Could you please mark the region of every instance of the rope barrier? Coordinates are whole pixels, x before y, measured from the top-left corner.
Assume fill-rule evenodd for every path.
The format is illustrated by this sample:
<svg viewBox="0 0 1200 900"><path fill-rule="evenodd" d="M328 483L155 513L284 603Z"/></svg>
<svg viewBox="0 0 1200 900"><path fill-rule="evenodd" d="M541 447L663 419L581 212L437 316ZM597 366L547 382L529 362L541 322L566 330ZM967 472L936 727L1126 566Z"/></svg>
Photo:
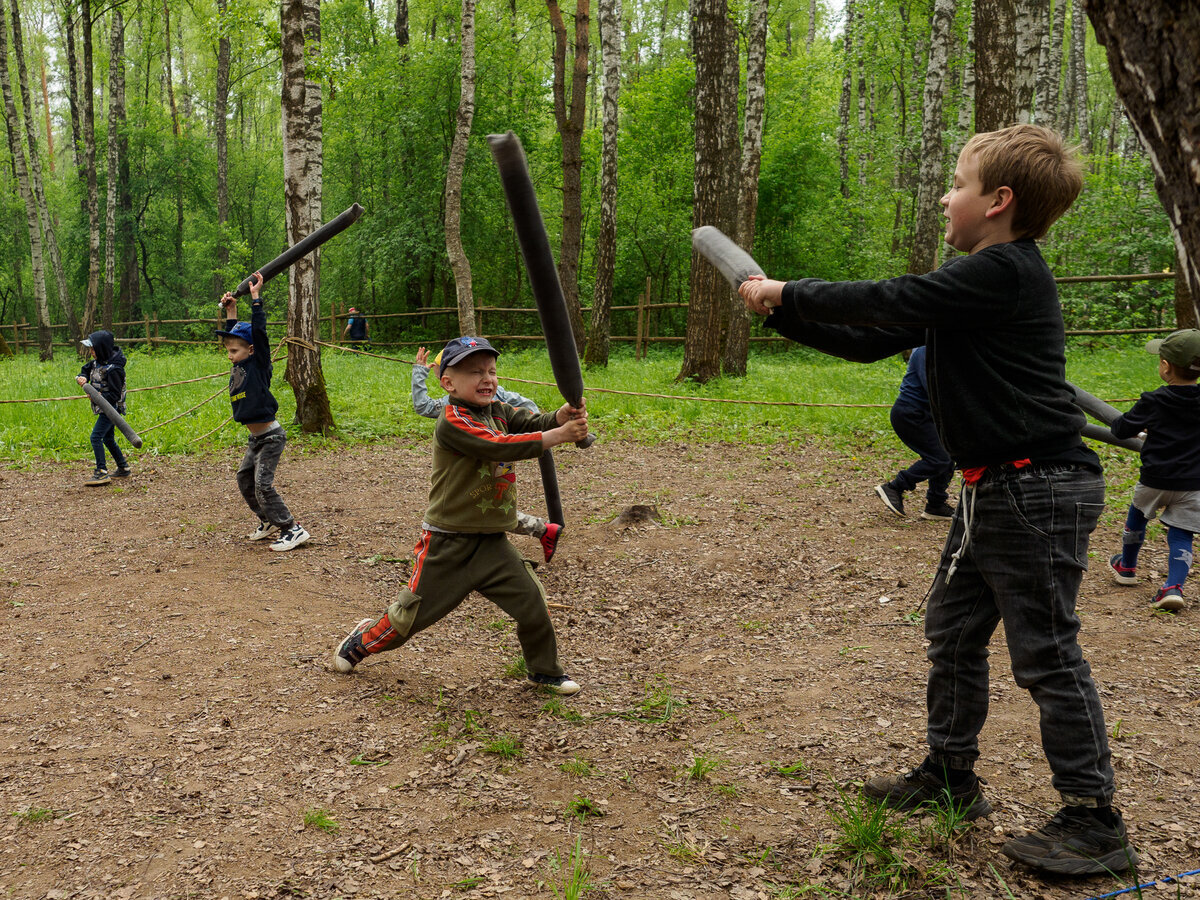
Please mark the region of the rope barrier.
<svg viewBox="0 0 1200 900"><path fill-rule="evenodd" d="M220 372L212 374L158 385L137 388L127 389L127 393L151 391L173 386L192 383L227 376L229 372ZM15 403L29 403L63 401L69 400L88 399L86 394L68 396L19 399L0 399L0 404Z"/></svg>
<svg viewBox="0 0 1200 900"><path fill-rule="evenodd" d="M141 430L139 434L144 435L161 427L177 420L191 413L210 402L228 390L224 385L214 393L199 403L180 414L157 424Z"/></svg>

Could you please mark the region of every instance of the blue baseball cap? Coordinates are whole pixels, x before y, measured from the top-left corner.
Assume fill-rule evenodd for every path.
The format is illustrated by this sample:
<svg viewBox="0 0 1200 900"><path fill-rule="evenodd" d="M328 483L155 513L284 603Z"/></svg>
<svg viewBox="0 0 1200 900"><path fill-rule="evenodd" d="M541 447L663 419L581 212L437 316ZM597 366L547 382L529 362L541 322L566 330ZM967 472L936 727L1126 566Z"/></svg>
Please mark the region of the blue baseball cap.
<svg viewBox="0 0 1200 900"><path fill-rule="evenodd" d="M246 322L238 322L228 331L218 329L215 333L219 336L228 336L240 339L248 343L253 344L252 328L250 323Z"/></svg>
<svg viewBox="0 0 1200 900"><path fill-rule="evenodd" d="M500 354L485 338L464 336L450 340L439 355L440 359L439 375L443 374L447 368L456 365L468 356L477 352L487 352L498 358Z"/></svg>

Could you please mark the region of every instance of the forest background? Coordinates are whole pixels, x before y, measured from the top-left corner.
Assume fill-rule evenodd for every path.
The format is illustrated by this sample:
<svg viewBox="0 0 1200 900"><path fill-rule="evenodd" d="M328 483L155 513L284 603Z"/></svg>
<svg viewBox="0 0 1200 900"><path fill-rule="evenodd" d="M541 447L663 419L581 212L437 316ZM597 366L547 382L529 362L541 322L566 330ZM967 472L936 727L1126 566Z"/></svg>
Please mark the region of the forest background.
<svg viewBox="0 0 1200 900"><path fill-rule="evenodd" d="M721 222L752 251L767 272L783 277L876 278L933 268L946 252L936 205L959 147L976 127L975 21L983 4L937 0L736 0L723 8L726 32L704 44L698 0L603 0L597 12L580 0L566 23L556 0L474 4L476 0L328 0L310 4L302 44L319 179L314 222L361 202L368 214L320 251L318 316L352 306L373 315L458 306L460 315L374 320L373 340L435 342L476 324L465 312L477 306L533 310L532 298L485 135L512 129L523 141L569 302L587 309L602 286L606 304L630 305L649 287L649 303L694 303L696 261L688 239L713 171L696 170L712 102L697 77L714 45L736 103L722 107L733 196L748 157L762 153L754 184L748 232L727 209ZM255 0L132 0L105 7L88 0L6 0L3 68L8 136L0 178L6 203L0 230L0 323L43 322L42 357L56 342L128 320L214 318L216 298L286 246L285 178L287 7ZM1008 0L1016 28L1010 52L1017 119L1050 125L1080 144L1089 168L1084 195L1044 242L1046 255L1057 276L1163 272L1175 264L1171 232L1154 189L1152 168L1129 123L1079 0ZM1169 327L1176 321L1174 283L1073 285L1062 293L1069 328ZM634 313L625 310L576 333L591 362L606 360L608 333L632 334ZM519 312L488 314L486 333L536 334L536 319ZM684 309L661 309L656 333L681 337L690 325ZM604 125L612 116L615 168L605 175ZM212 327L198 322L176 336L204 341ZM604 194L612 181L607 237Z"/></svg>

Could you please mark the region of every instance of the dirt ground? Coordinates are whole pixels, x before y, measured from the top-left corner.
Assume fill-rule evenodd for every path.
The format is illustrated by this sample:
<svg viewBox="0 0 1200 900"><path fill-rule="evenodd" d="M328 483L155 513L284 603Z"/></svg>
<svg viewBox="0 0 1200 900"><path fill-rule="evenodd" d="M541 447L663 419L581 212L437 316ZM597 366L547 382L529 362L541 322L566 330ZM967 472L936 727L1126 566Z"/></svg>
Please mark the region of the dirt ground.
<svg viewBox="0 0 1200 900"><path fill-rule="evenodd" d="M558 704L510 673L518 645L503 615L479 596L405 647L338 677L329 668L330 649L360 617L377 614L405 581L425 497L429 457L422 443L286 454L276 483L314 540L286 555L244 540L253 523L233 484L236 450L208 458L138 459L128 484L83 488L84 464L0 470L0 759L0 896L18 898L332 898L551 897L562 891L577 839L598 898L768 898L800 895L809 882L860 897L947 897L945 886L850 886L847 856L830 848L839 833L831 816L867 773L905 770L923 758L925 658L921 629L912 620L940 552L946 523L886 515L870 490L899 459L850 455L815 442L803 449L601 443L557 454L569 529L553 562L539 571L551 597L563 663L585 690ZM1143 861L1142 881L1200 868L1197 725L1200 720L1200 604L1174 618L1150 615L1151 584L1123 589L1105 579L1101 561L1117 536L1098 532L1080 603L1084 647L1102 690L1118 776L1118 798ZM1013 865L998 851L1003 840L1057 810L1029 696L1013 684L1001 636L993 642L992 708L978 769L996 809L946 849L910 848L914 871L950 859L955 897L1085 898L1122 888L1115 878L1046 882ZM624 527L612 517L630 504L655 504L664 524ZM541 508L536 466L524 463L520 483L530 511ZM1162 537L1149 546L1144 571L1166 564ZM530 558L541 559L531 538L512 538ZM1190 883L1156 896L1198 896Z"/></svg>

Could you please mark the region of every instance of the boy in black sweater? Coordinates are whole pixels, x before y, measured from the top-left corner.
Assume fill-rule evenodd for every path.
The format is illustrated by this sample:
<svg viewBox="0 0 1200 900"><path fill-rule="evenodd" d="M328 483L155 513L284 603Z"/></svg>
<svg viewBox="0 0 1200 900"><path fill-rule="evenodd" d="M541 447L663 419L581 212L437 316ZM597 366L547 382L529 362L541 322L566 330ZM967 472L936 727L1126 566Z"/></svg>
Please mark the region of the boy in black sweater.
<svg viewBox="0 0 1200 900"><path fill-rule="evenodd" d="M1042 744L1064 807L1043 827L1005 843L1003 853L1042 871L1073 876L1125 870L1138 862L1119 812L1111 805L1114 788L1107 734L1097 691L1077 640L1076 596L1087 564L1088 539L1103 508L1104 484L1098 458L1079 438L1084 419L1065 380L1065 335L1055 282L1035 243L1074 201L1082 186L1081 166L1056 134L1038 126L1020 125L972 137L958 157L952 186L941 201L947 217L946 243L969 255L924 276L904 276L879 282L770 281L758 276L740 286L746 304L787 337L840 357L867 363L925 343L931 408L942 444L963 473L964 488L930 594L925 626L931 665L927 687L929 753L919 767L903 775L870 778L863 787L867 799L907 810L931 803L957 806L969 820L992 812L973 770L989 703L988 642L1002 620L1016 682L1028 690L1040 709Z"/></svg>
<svg viewBox="0 0 1200 900"><path fill-rule="evenodd" d="M109 332L103 330L92 333L82 343L92 357L82 368L76 380L79 385L91 383L108 402L120 413L125 413L126 381L125 371L126 359L121 350L115 346L114 336ZM128 477L131 473L127 462L116 441L115 425L93 401L92 408L97 417L90 439L96 462L96 467L90 479L85 482L88 487L110 483L110 478L106 465L105 446L111 452L116 468L112 477Z"/></svg>
<svg viewBox="0 0 1200 900"><path fill-rule="evenodd" d="M253 541L265 539L277 528L279 534L270 546L272 551L288 551L308 541L311 536L294 518L273 485L274 474L286 443L286 433L275 417L279 405L270 390L273 367L262 299L258 296L263 282L261 273L255 272L250 284L252 314L250 323L237 322L236 297L227 291L219 302L226 315L225 329L215 332L221 337L232 366L229 387L234 419L247 427L249 435L246 453L237 471L238 486L246 502L259 519L258 527L247 536Z"/></svg>
<svg viewBox="0 0 1200 900"><path fill-rule="evenodd" d="M1137 557L1145 538L1147 522L1161 510L1161 519L1166 527L1169 555L1167 579L1153 601L1154 608L1175 613L1186 606L1181 590L1193 561L1193 535L1200 530L1200 385L1200 331L1188 328L1147 344L1146 350L1159 356L1158 374L1166 385L1152 392L1145 392L1129 412L1112 421L1110 428L1115 436L1124 438L1147 432L1141 453L1141 472L1123 531L1122 552L1111 557L1109 565L1115 580L1122 585L1136 584Z"/></svg>

